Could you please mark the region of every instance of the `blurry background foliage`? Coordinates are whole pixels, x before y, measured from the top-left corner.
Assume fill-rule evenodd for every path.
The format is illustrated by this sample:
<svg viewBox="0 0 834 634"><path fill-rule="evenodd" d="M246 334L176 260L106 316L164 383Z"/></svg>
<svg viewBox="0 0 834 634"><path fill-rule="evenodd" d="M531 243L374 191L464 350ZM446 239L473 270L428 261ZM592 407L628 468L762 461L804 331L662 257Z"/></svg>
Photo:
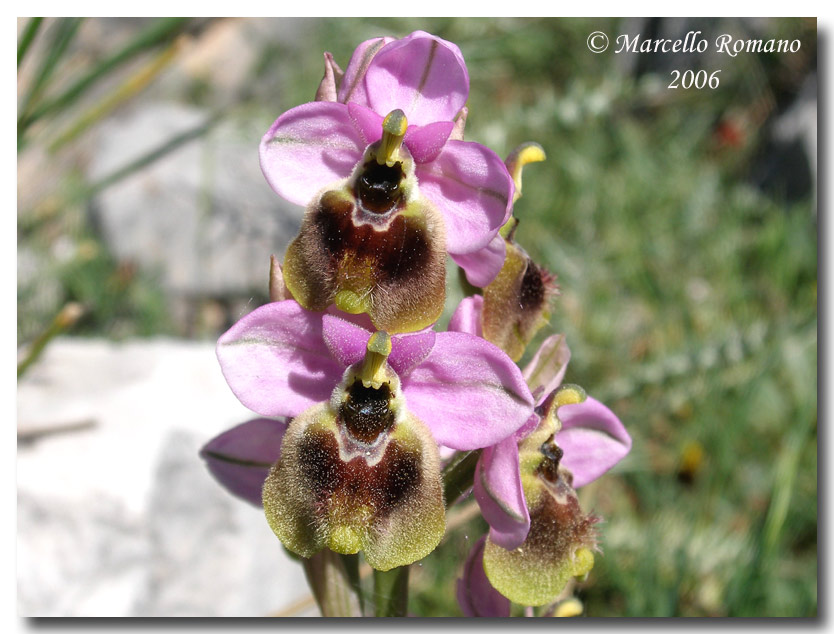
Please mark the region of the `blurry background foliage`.
<svg viewBox="0 0 834 634"><path fill-rule="evenodd" d="M590 616L809 616L817 611L817 248L815 147L816 131L816 21L796 19L750 21L574 19L337 19L257 21L169 19L20 19L18 27L18 341L23 352L69 325L53 322L67 304L82 312L69 330L76 335L116 338L167 335L213 339L243 312L266 301L267 256L261 289L248 290L243 308L224 296L176 297L159 285L156 272L113 256L90 213L100 192L134 176L165 155L210 133L217 122L233 122L255 156L260 136L280 113L312 98L322 73L322 51L329 50L344 69L355 44L372 36L427 30L460 45L472 79L466 135L505 156L518 143L535 140L547 150L547 162L526 167L523 198L516 204L519 243L557 276L561 289L548 332L565 332L573 354L567 380L581 384L620 415L635 440L632 452L612 473L581 490L583 505L604 517L600 556L589 578L576 589ZM102 123L155 100L185 103L205 110L205 121L137 160L93 181L85 170ZM589 53L585 38L597 29L613 35L625 32L681 37L694 29L711 42L723 31L742 37L800 39L797 54L627 56ZM430 615L459 614L452 587L469 546L486 528L477 518L456 531L412 573L411 613ZM272 24L303 38L251 38L254 54L231 92L209 72L170 76L196 46L227 47L230 28L268 34ZM721 70L718 89L667 90L671 69ZM813 107L811 135L785 134L785 118L809 102ZM447 316L460 295L451 291Z"/></svg>

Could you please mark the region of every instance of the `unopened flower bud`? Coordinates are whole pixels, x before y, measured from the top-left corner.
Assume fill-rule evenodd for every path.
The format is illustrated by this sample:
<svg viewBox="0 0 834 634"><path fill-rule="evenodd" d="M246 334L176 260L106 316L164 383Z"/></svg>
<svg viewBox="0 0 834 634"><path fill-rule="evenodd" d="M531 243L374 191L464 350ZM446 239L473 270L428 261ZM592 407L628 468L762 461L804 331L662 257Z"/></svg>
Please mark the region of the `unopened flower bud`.
<svg viewBox="0 0 834 634"><path fill-rule="evenodd" d="M331 53L325 51L324 55L325 61L325 71L315 96L315 101L323 101L336 102L339 89L344 73L335 61Z"/></svg>
<svg viewBox="0 0 834 634"><path fill-rule="evenodd" d="M450 135L450 139L453 140L463 141L466 122L468 115L468 108L464 106L460 111L454 122L454 127Z"/></svg>
<svg viewBox="0 0 834 634"><path fill-rule="evenodd" d="M269 283L269 298L271 302L275 302L282 301L286 299L293 299L292 295L287 288L283 278L283 273L281 265L277 258L273 254L270 258Z"/></svg>
<svg viewBox="0 0 834 634"><path fill-rule="evenodd" d="M558 292L554 276L534 263L527 253L512 240L507 240L506 256L503 267L494 281L484 288L483 333L485 338L502 348L515 362L522 357L526 347L541 327L547 323L550 315L550 300Z"/></svg>

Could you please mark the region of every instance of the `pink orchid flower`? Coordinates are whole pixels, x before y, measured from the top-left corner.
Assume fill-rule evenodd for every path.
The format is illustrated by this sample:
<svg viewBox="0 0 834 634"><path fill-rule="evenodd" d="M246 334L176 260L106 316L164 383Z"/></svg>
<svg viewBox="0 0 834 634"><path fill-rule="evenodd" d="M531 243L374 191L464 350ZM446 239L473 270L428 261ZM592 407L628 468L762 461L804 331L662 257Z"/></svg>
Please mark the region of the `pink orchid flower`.
<svg viewBox="0 0 834 634"><path fill-rule="evenodd" d="M482 339L465 333L424 331L394 336L368 330L337 315L307 311L291 299L262 306L240 320L218 341L217 354L226 380L241 402L264 417L291 417L288 427L273 420L253 420L211 441L202 452L214 477L235 494L255 502L257 482L263 483L263 504L270 526L288 549L307 558L324 548L345 554L363 551L369 564L380 571L408 564L431 553L444 534L445 520L437 443L460 450L477 449L511 435L532 415L533 398L520 371L502 350ZM492 424L484 424L484 411L499 413ZM270 456L277 460L265 474L264 467Z"/></svg>
<svg viewBox="0 0 834 634"><path fill-rule="evenodd" d="M278 460L287 422L282 418L296 416L318 402L327 400L346 367L362 358L370 333L368 320L353 316L363 327L334 315L307 311L291 300L268 304L247 315L219 340L218 354L225 376L241 401L257 413L282 419L257 418L226 431L209 441L200 452L213 476L231 493L260 507L262 486L271 465ZM511 434L531 415L533 398L517 368L502 352L484 340L457 333L425 332L394 336L389 364L401 375L409 408L429 425L438 443L459 449L476 449ZM485 425L478 408L497 408L508 418L494 428Z"/></svg>
<svg viewBox="0 0 834 634"><path fill-rule="evenodd" d="M378 38L364 42L356 50L343 74L330 56L326 55L326 72L316 101L296 107L279 116L260 143L260 165L272 189L291 202L306 206L325 186L349 177L361 162L368 146L382 139L384 117L396 110L403 111L408 124L401 144L413 160L420 194L432 203L444 219L446 250L478 281L492 280L501 268L502 258L465 257L488 247L510 215L514 189L513 181L499 156L480 144L461 140L470 80L461 52L456 45L419 30L402 39Z"/></svg>
<svg viewBox="0 0 834 634"><path fill-rule="evenodd" d="M514 549L524 542L530 527L530 517L523 491L520 474L518 443L535 430L541 418L535 412L515 434L484 450L477 465L474 483L474 493L484 517L490 525L490 540L503 548ZM556 414L562 425L554 440L564 453L560 463L573 474L573 487L577 488L592 482L617 464L631 449L631 439L619 419L604 405L589 396L584 402L560 406ZM523 373L539 406L560 386L571 354L562 335L553 335L545 340ZM463 299L448 325L451 331L479 334L483 299L480 295Z"/></svg>
<svg viewBox="0 0 834 634"><path fill-rule="evenodd" d="M533 409L533 397L518 367L497 346L467 333L425 331L393 336L389 365L399 377L409 411L426 424L438 444L460 450L471 450L492 445L515 433L529 418ZM332 314L307 311L291 299L261 306L241 319L218 340L217 353L223 373L233 392L244 405L264 417L295 417L314 405L328 400L347 367L362 360L371 332L356 324ZM484 411L492 414L487 422Z"/></svg>

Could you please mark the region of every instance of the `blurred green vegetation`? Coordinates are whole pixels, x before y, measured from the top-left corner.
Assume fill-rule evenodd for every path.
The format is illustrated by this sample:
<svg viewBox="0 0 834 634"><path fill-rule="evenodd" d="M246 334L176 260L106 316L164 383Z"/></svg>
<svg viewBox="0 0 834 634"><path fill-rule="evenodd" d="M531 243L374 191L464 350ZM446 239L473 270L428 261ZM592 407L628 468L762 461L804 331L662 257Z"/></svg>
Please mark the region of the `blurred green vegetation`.
<svg viewBox="0 0 834 634"><path fill-rule="evenodd" d="M566 380L580 384L618 413L634 439L632 452L614 471L580 491L584 507L603 516L601 548L594 570L576 590L589 616L814 616L817 611L817 234L815 200L809 195L798 201L751 185L752 163L765 142L765 120L816 64L816 25L814 21L774 20L767 27L772 36L800 38L807 59L767 54L720 58L720 86L714 90L668 90L669 73L625 73L616 55L589 53L585 40L590 31L622 32L622 21L601 19L321 19L301 51L277 43L264 49L252 70L253 93L239 104L238 113L267 127L282 111L312 98L322 72L321 51L329 50L344 69L355 44L372 36L428 30L461 46L471 78L467 139L486 144L503 156L523 141L536 140L546 149L548 161L525 168L523 197L516 204L519 244L557 276L561 290L548 332L564 332L573 353ZM90 306L87 332L141 334L170 331L162 298L143 274L120 275L92 232L86 262L71 261L53 272L66 298ZM486 530L480 518L464 524L414 571L410 611L422 615L457 615L453 586L469 546ZM19 233L27 246L60 229L50 215ZM211 88L194 85L190 98L201 103L211 99Z"/></svg>

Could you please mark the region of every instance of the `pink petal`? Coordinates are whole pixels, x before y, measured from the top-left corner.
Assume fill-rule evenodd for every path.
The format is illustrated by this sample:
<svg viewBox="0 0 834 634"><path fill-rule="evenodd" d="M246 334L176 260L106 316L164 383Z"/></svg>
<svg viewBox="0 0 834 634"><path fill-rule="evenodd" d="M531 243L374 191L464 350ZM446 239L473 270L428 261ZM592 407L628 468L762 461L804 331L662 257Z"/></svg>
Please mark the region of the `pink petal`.
<svg viewBox="0 0 834 634"><path fill-rule="evenodd" d="M426 330L392 336L392 351L388 360L389 364L398 375L403 380L430 355L435 345L437 333L430 329Z"/></svg>
<svg viewBox="0 0 834 634"><path fill-rule="evenodd" d="M540 415L533 413L528 419L523 426L518 429L514 435L514 437L517 443L524 439L524 438L537 429L541 421Z"/></svg>
<svg viewBox="0 0 834 634"><path fill-rule="evenodd" d="M506 255L506 243L502 235L496 235L486 247L472 253L452 255L452 259L464 270L469 283L476 287L483 288L490 284L497 276L503 266Z"/></svg>
<svg viewBox="0 0 834 634"><path fill-rule="evenodd" d="M417 163L425 163L433 160L438 156L449 137L455 124L450 121L440 121L423 126L409 125L403 141L408 148L412 156Z"/></svg>
<svg viewBox="0 0 834 634"><path fill-rule="evenodd" d="M453 254L472 253L487 246L497 234L498 230L509 218L514 185L505 165L498 155L482 145L471 142L448 140L435 161L417 165L416 172L421 193L432 201L444 216L447 230L447 250Z"/></svg>
<svg viewBox="0 0 834 634"><path fill-rule="evenodd" d="M354 94L361 85L368 67L373 57L387 44L396 40L391 37L383 37L370 39L358 45L353 54L346 69L338 91L338 101L342 103L353 101L366 105L364 87L361 87L359 96Z"/></svg>
<svg viewBox="0 0 834 634"><path fill-rule="evenodd" d="M459 304L451 318L448 327L448 331L461 332L481 337L483 336L482 327L483 296L479 295L474 295L463 299Z"/></svg>
<svg viewBox="0 0 834 634"><path fill-rule="evenodd" d="M218 340L217 355L224 375L233 392L244 405L263 416L296 416L314 404L328 400L333 388L341 378L342 368L331 356L322 336L322 313L307 312L292 299L262 306L242 318Z"/></svg>
<svg viewBox="0 0 834 634"><path fill-rule="evenodd" d="M371 332L355 324L343 319L326 313L323 317L323 337L332 357L344 368L359 362L365 357L367 345Z"/></svg>
<svg viewBox="0 0 834 634"><path fill-rule="evenodd" d="M325 313L335 316L343 320L348 321L368 331L374 331L375 329L369 316L365 313L353 314L347 313L338 309L335 304L331 304L325 311Z"/></svg>
<svg viewBox="0 0 834 634"><path fill-rule="evenodd" d="M492 587L487 578L483 565L483 555L486 537L485 536L476 542L465 562L463 572L463 577L457 581L457 600L464 615L468 617L509 617L511 605L509 600Z"/></svg>
<svg viewBox="0 0 834 634"><path fill-rule="evenodd" d="M557 444L563 449L564 453L561 463L574 474L573 487L578 488L594 480L610 469L628 453L631 447L632 441L619 419L604 405L589 396L584 402L558 407L557 414L562 423L562 428L556 437Z"/></svg>
<svg viewBox="0 0 834 634"><path fill-rule="evenodd" d="M473 486L473 492L484 518L490 524L490 539L499 546L509 550L515 549L525 541L530 527L530 518L522 488L520 473L518 446L515 437L510 437L491 447L484 449L476 468Z"/></svg>
<svg viewBox="0 0 834 634"><path fill-rule="evenodd" d="M566 343L566 337L562 334L554 334L544 340L530 362L524 369L523 374L532 392L537 395L537 404L539 404L562 383L570 357L570 351Z"/></svg>
<svg viewBox="0 0 834 634"><path fill-rule="evenodd" d="M361 135L364 144L363 148L379 140L382 136L382 123L385 118L366 107L355 103L348 103L347 106L349 115L354 125Z"/></svg>
<svg viewBox="0 0 834 634"><path fill-rule="evenodd" d="M270 185L278 194L293 203L306 206L315 194L324 187L348 176L361 157L366 144L348 113L348 108L343 104L325 101L319 101L301 105L282 114L263 137L259 147L261 168Z"/></svg>
<svg viewBox="0 0 834 634"><path fill-rule="evenodd" d="M359 362L365 357L368 341L371 334L369 330L347 320L327 313L323 318L323 337L333 357L345 368ZM401 379L409 374L412 369L428 357L435 343L435 334L431 329L393 336L391 353L388 359L388 363Z"/></svg>
<svg viewBox="0 0 834 634"><path fill-rule="evenodd" d="M200 451L200 455L206 462L208 469L221 485L233 494L257 506L262 506L262 487L271 466L279 459L282 439L287 427L287 422L263 418L248 421L222 433L208 442Z"/></svg>
<svg viewBox="0 0 834 634"><path fill-rule="evenodd" d="M526 422L532 411L533 399L519 369L502 350L483 339L472 335L456 332L436 333L435 345L431 353L403 382L403 390L410 410L429 427L438 443L460 450L468 450L490 446L511 435Z"/></svg>
<svg viewBox="0 0 834 634"><path fill-rule="evenodd" d="M452 121L466 102L469 91L469 78L462 55L456 45L421 31L417 31L402 39L386 45L373 59L364 78L364 102L360 95L361 87L355 91L355 98L359 103L366 103L375 111L384 116L398 108L403 110L410 124L423 125L437 121Z"/></svg>

